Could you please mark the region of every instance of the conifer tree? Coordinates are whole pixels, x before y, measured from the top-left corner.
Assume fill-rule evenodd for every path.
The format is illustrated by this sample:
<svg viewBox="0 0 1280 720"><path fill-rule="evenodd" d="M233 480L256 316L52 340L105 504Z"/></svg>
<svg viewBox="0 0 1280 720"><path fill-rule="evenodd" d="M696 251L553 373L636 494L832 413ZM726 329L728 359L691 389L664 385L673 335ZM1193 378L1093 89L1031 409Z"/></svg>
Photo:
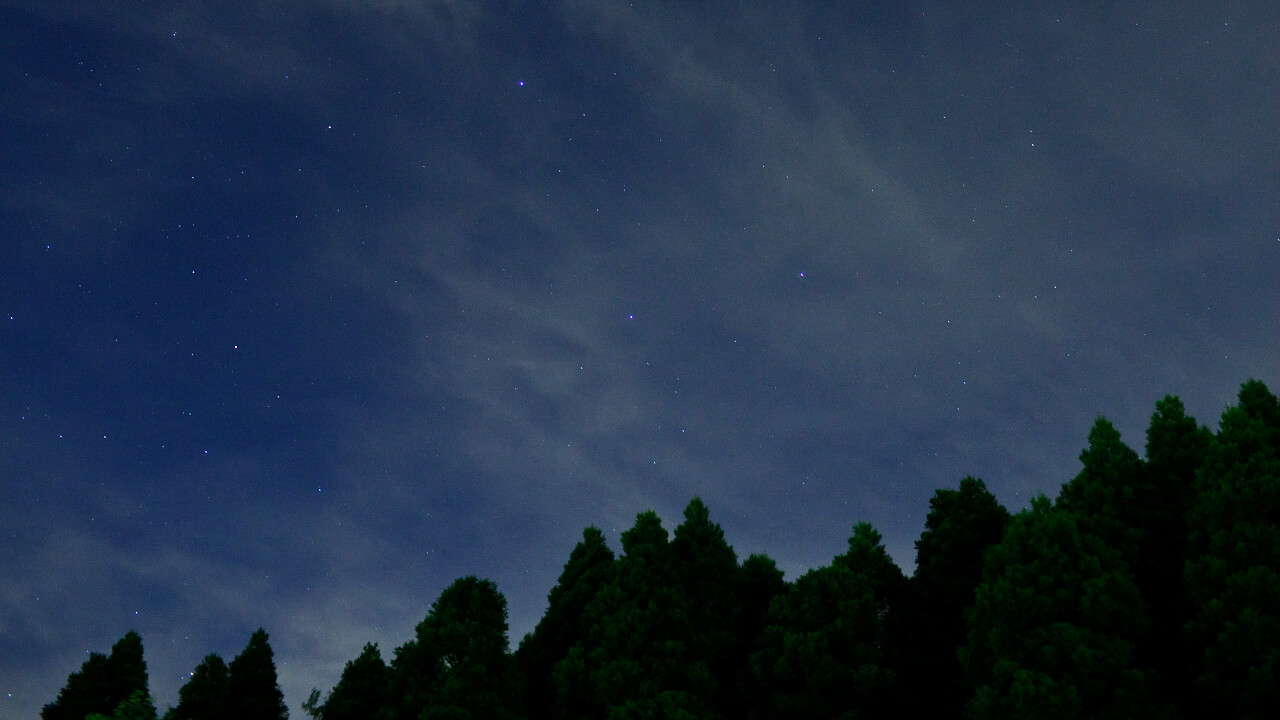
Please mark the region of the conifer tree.
<svg viewBox="0 0 1280 720"><path fill-rule="evenodd" d="M146 665L140 636L131 630L113 645L109 656L93 652L78 671L69 676L67 684L53 703L45 706L41 713L42 720L80 720L93 713L111 716L124 703L137 693L141 693L145 705L150 706ZM154 717L154 706L150 713Z"/></svg>
<svg viewBox="0 0 1280 720"><path fill-rule="evenodd" d="M272 649L266 631L260 627L252 635L245 649L228 666L228 716L243 720L285 720L288 716L288 711L278 684Z"/></svg>
<svg viewBox="0 0 1280 720"><path fill-rule="evenodd" d="M1145 565L1144 549L1145 527L1141 516L1153 494L1145 486L1144 470L1139 456L1123 442L1117 429L1105 417L1098 417L1090 431L1087 446L1079 456L1083 466L1077 476L1063 486L1057 501L1057 506L1075 514L1079 528L1091 533L1116 550L1135 573Z"/></svg>
<svg viewBox="0 0 1280 720"><path fill-rule="evenodd" d="M386 704L390 671L382 658L376 643L367 643L359 656L346 664L338 682L318 711L319 720L373 720Z"/></svg>
<svg viewBox="0 0 1280 720"><path fill-rule="evenodd" d="M634 526L622 534L623 556L617 562L616 578L598 593L587 609L589 633L556 668L557 701L565 718L677 716L709 717L714 684L706 663L689 652L689 639L697 634L690 622L690 602L679 583L666 531L655 513L647 511L638 515Z"/></svg>
<svg viewBox="0 0 1280 720"><path fill-rule="evenodd" d="M1164 696L1178 707L1186 707L1191 697L1199 655L1192 651L1184 628L1190 617L1190 606L1184 578L1189 543L1187 520L1195 493L1194 485L1196 472L1204 463L1212 438L1211 432L1186 414L1183 404L1177 397L1167 396L1157 402L1147 431L1146 452L1146 469L1153 491L1147 499L1147 533L1144 554L1146 562L1137 579L1150 613L1151 627L1147 644L1142 648L1144 664L1158 671Z"/></svg>
<svg viewBox="0 0 1280 720"><path fill-rule="evenodd" d="M218 654L209 654L196 666L187 682L179 690L179 704L166 713L165 720L219 720L226 717L230 709L230 677L228 667Z"/></svg>
<svg viewBox="0 0 1280 720"><path fill-rule="evenodd" d="M884 652L884 632L877 599L869 578L843 565L832 565L809 571L796 580L792 588L774 600L758 651L752 658L754 672L765 696L760 706L754 708L750 716L761 720L806 717L839 718L877 717L894 679Z"/></svg>
<svg viewBox="0 0 1280 720"><path fill-rule="evenodd" d="M773 601L758 652L752 657L753 670L767 698L751 715L758 718L822 717L827 718L880 717L889 710L895 676L890 664L886 623L890 609L900 600L905 577L884 551L880 535L868 522L856 523L846 553L836 558L830 566L809 571Z"/></svg>
<svg viewBox="0 0 1280 720"><path fill-rule="evenodd" d="M734 713L736 705L736 683L741 659L747 655L752 639L743 635L739 588L740 572L735 551L727 542L721 527L710 520L709 511L701 499L695 496L684 510L684 520L675 530L670 547L677 581L688 599L691 634L687 639L689 656L693 661L705 664L715 683L715 691L709 702L716 714Z"/></svg>
<svg viewBox="0 0 1280 720"><path fill-rule="evenodd" d="M724 718L745 718L750 716L753 709L763 707L768 703L767 692L756 679L751 662L754 653L760 650L764 633L769 621L769 610L774 600L786 592L788 587L783 574L772 558L762 554L752 554L743 561L738 582L739 632L742 640L741 653L736 662L735 674L728 692L728 699L719 710Z"/></svg>
<svg viewBox="0 0 1280 720"><path fill-rule="evenodd" d="M1198 493L1190 515L1189 559L1185 573L1193 614L1187 630L1194 643L1203 649L1196 686L1200 705L1192 710L1218 717L1270 719L1280 715L1280 404L1261 382L1249 381L1241 388L1238 405L1227 409L1196 481Z"/></svg>
<svg viewBox="0 0 1280 720"><path fill-rule="evenodd" d="M916 571L911 579L907 617L902 618L897 636L901 658L903 699L920 717L958 717L968 694L958 654L967 637L963 610L973 604L975 590L982 578L984 552L1000 540L1010 517L1009 513L987 489L983 481L970 476L962 479L958 489L938 489L931 498L924 531L916 542Z"/></svg>
<svg viewBox="0 0 1280 720"><path fill-rule="evenodd" d="M987 550L983 579L975 593L975 604L968 613L969 640L961 655L968 679L977 692L967 706L967 717L977 720L1017 717L1123 720L1160 716L1166 709L1153 704L1144 673L1135 665L1134 642L1146 630L1147 619L1141 597L1121 554L1092 534L1081 530L1075 515L1053 507L1044 495L1034 498L1031 507L1013 518L1001 541Z"/></svg>
<svg viewBox="0 0 1280 720"><path fill-rule="evenodd" d="M522 640L515 656L524 680L525 712L529 720L540 720L552 717L556 702L556 693L553 681L553 670L556 664L565 659L574 645L584 639L587 629L584 624L586 608L603 586L613 579L615 554L608 547L602 532L596 526L584 529L582 540L574 547L557 583L549 593L547 610L532 632Z"/></svg>

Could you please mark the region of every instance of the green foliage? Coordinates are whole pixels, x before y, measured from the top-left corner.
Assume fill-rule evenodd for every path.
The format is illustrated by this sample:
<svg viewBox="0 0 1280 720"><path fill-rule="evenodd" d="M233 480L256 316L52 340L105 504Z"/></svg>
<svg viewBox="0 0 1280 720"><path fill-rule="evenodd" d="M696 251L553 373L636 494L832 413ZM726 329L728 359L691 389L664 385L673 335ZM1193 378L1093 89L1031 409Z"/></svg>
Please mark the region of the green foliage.
<svg viewBox="0 0 1280 720"><path fill-rule="evenodd" d="M321 691L317 688L313 688L308 697L301 705L301 709L310 717L317 720L322 717L323 709L323 699Z"/></svg>
<svg viewBox="0 0 1280 720"><path fill-rule="evenodd" d="M81 720L89 715L96 714L111 716L132 700L135 694L148 698L148 680L141 639L136 632L130 631L113 645L109 656L92 652L78 672L70 674L66 685L55 701L42 709L41 716L43 720ZM144 705L151 708L151 719L156 714L148 699ZM128 705L129 712L134 712L134 705Z"/></svg>
<svg viewBox="0 0 1280 720"><path fill-rule="evenodd" d="M390 688L392 700L400 699L388 712L394 718L454 718L502 719L515 717L520 697L514 662L507 650L507 601L492 581L467 576L452 583L433 604L427 617L417 625L415 639L397 650L392 664Z"/></svg>
<svg viewBox="0 0 1280 720"><path fill-rule="evenodd" d="M146 692L140 690L135 692L117 706L110 716L96 712L86 716L86 720L156 720L157 714L154 705Z"/></svg>
<svg viewBox="0 0 1280 720"><path fill-rule="evenodd" d="M902 572L889 556L882 543L882 536L870 523L862 521L855 524L845 553L835 558L832 564L850 569L864 577L869 585L876 603L878 616L887 616L904 595L906 580Z"/></svg>
<svg viewBox="0 0 1280 720"><path fill-rule="evenodd" d="M883 650L884 633L879 604L871 577L840 563L810 571L798 579L790 590L774 600L769 613L769 621L752 661L757 680L766 691L766 703L752 715L761 718L841 718L878 717L886 708L893 677Z"/></svg>
<svg viewBox="0 0 1280 720"><path fill-rule="evenodd" d="M1133 569L1150 612L1151 629L1146 642L1139 649L1143 664L1158 673L1164 696L1177 707L1189 708L1198 657L1192 651L1184 627L1190 617L1190 605L1183 575L1188 553L1188 516L1195 494L1195 474L1204 463L1213 434L1186 414L1182 402L1175 396L1167 396L1157 402L1147 432L1146 453L1147 459L1146 472L1151 491L1145 499L1143 562Z"/></svg>
<svg viewBox="0 0 1280 720"><path fill-rule="evenodd" d="M322 720L367 720L376 716L386 704L390 679L390 670L382 659L378 646L374 643L367 643L358 657L346 664L338 683L323 704L317 708L314 716ZM313 697L311 703L313 709L317 698Z"/></svg>
<svg viewBox="0 0 1280 720"><path fill-rule="evenodd" d="M229 665L227 714L242 720L284 720L289 716L282 692L278 686L273 654L268 635L264 629L260 628L252 634L246 647Z"/></svg>
<svg viewBox="0 0 1280 720"><path fill-rule="evenodd" d="M556 691L552 676L553 668L568 657L571 648L584 639L587 629L584 624L586 608L604 585L613 579L615 556L606 544L603 534L598 528L589 527L584 530L582 539L574 548L555 587L549 593L547 610L533 631L523 639L516 653L516 662L524 678L525 714L532 720L552 717L556 701Z"/></svg>
<svg viewBox="0 0 1280 720"><path fill-rule="evenodd" d="M1193 612L1188 631L1196 646L1202 649L1197 688L1201 710L1211 710L1216 717L1269 718L1280 716L1280 404L1261 382L1251 381L1242 386L1237 405L1226 410L1196 483L1197 497L1190 515L1190 555L1185 571Z"/></svg>
<svg viewBox="0 0 1280 720"><path fill-rule="evenodd" d="M1080 473L1063 487L1057 501L1058 507L1073 513L1084 531L1091 533L1119 552L1131 569L1142 562L1143 533L1137 517L1150 493L1143 493L1143 467L1137 454L1123 443L1117 429L1106 418L1098 417L1090 431L1087 446L1080 456L1083 467Z"/></svg>
<svg viewBox="0 0 1280 720"><path fill-rule="evenodd" d="M967 706L970 718L1042 717L1141 718L1154 713L1143 672L1134 666L1134 639L1146 628L1147 620L1141 597L1120 554L1091 534L1081 531L1075 515L1052 507L1043 495L1033 500L1031 508L1013 517L1002 541L987 552L983 580L976 589L974 606L968 614L969 642L961 656L976 695Z"/></svg>
<svg viewBox="0 0 1280 720"><path fill-rule="evenodd" d="M686 638L690 661L705 665L714 685L706 700L712 712L728 717L740 717L741 708L738 682L747 665L750 638L743 635L743 610L740 593L741 575L735 551L727 542L721 527L710 520L709 511L700 498L694 497L686 507L683 521L675 530L670 548L677 582L687 598L691 633Z"/></svg>
<svg viewBox="0 0 1280 720"><path fill-rule="evenodd" d="M1079 473L1063 486L1055 504L1040 496L1013 518L973 476L934 494L917 546L916 574L905 579L870 523L856 523L844 552L789 584L768 556L752 555L741 562L700 498L692 498L671 538L654 512L643 512L621 538L623 554L615 558L599 528L586 528L548 597L547 612L514 654L508 651L506 600L491 581L466 576L444 589L409 641L395 650L389 666L372 643L348 664L326 700L317 689L301 708L316 720L567 719L857 718L890 716L997 718L1280 718L1280 403L1261 383L1249 381L1215 435L1188 416L1176 396L1159 400L1147 431L1145 460L1128 448L1111 422L1099 417L1090 430ZM287 718L266 633L260 629L230 665L210 654L197 667L164 720ZM106 654L92 653L42 715L43 720L154 720L140 638L131 631Z"/></svg>
<svg viewBox="0 0 1280 720"><path fill-rule="evenodd" d="M680 583L668 535L656 513L649 511L639 514L633 527L622 534L624 556L617 561L615 578L598 592L585 610L588 633L556 667L557 703L562 718L676 717L688 712L696 717L709 717L714 684L707 661L696 650L701 641L691 619L692 602Z"/></svg>
<svg viewBox="0 0 1280 720"><path fill-rule="evenodd" d="M987 489L983 481L970 476L960 481L959 489L938 489L931 499L924 531L916 542L917 558L904 617L896 625L904 701L920 716L957 717L967 698L968 691L958 653L968 637L963 610L973 604L975 590L982 577L984 552L1001 539L1011 515Z"/></svg>
<svg viewBox="0 0 1280 720"><path fill-rule="evenodd" d="M218 654L209 654L195 668L190 678L179 691L179 704L166 715L166 720L218 720L226 716L229 707L231 690L229 668Z"/></svg>

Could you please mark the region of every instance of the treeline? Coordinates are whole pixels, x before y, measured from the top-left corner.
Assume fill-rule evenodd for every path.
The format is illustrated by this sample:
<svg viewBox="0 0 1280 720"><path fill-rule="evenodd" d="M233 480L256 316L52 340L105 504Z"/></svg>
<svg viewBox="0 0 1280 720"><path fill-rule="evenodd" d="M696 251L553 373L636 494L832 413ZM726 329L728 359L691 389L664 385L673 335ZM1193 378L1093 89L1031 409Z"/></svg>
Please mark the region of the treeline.
<svg viewBox="0 0 1280 720"><path fill-rule="evenodd" d="M317 720L748 718L871 718L897 715L952 718L1280 718L1280 404L1262 383L1250 380L1223 415L1216 435L1197 423L1174 396L1158 401L1146 434L1145 459L1124 444L1111 422L1099 417L1080 456L1083 468L1053 499L1038 495L1027 509L1012 516L975 477L934 493L910 578L892 562L872 525L857 523L842 555L790 582L764 554L740 560L696 497L671 536L653 512L643 512L621 538L622 554L616 557L597 528L586 528L550 595L547 612L513 653L508 649L506 600L491 581L466 576L444 590L410 639L385 660L376 644L367 644L326 697L315 690L302 709ZM227 668L213 655L198 667L165 720L284 717L264 632ZM47 720L113 713L115 718L153 718L138 637L130 633L107 657L93 656L41 716Z"/></svg>
<svg viewBox="0 0 1280 720"><path fill-rule="evenodd" d="M206 655L179 693L179 704L166 712L164 719L207 720L229 718L248 720L270 720L289 716L278 684L272 651L266 630L260 629L253 633L247 646L229 665L216 654ZM157 713L150 695L141 639L136 632L130 631L113 646L109 655L93 652L78 672L72 674L54 702L44 707L41 713L42 720L156 720Z"/></svg>

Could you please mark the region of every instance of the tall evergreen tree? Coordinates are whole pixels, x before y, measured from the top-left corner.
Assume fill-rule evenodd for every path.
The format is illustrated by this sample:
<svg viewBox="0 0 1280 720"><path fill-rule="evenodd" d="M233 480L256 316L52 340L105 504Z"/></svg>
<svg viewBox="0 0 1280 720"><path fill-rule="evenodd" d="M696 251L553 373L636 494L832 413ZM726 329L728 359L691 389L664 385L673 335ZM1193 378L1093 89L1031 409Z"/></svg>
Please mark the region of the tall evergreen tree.
<svg viewBox="0 0 1280 720"><path fill-rule="evenodd" d="M634 526L622 534L623 556L617 562L615 580L603 588L587 608L589 633L554 670L562 717L615 718L670 717L688 714L697 717L711 717L710 699L715 687L706 663L689 652L689 639L697 635L690 621L690 600L679 583L666 531L655 513L647 511L638 515Z"/></svg>
<svg viewBox="0 0 1280 720"><path fill-rule="evenodd" d="M670 547L677 581L687 597L692 634L686 638L690 658L706 665L715 683L715 693L709 700L714 713L737 718L737 681L742 660L748 654L752 639L742 635L742 609L740 602L740 572L735 551L727 542L721 527L710 520L709 511L700 498L694 497L684 510L684 520L675 530Z"/></svg>
<svg viewBox="0 0 1280 720"><path fill-rule="evenodd" d="M1090 433L1089 444L1080 457L1083 467L1077 477L1063 487L1058 504L1075 515L1082 530L1093 534L1119 552L1131 571L1151 621L1146 634L1136 638L1136 665L1146 672L1148 688L1165 701L1179 701L1178 681L1185 681L1185 657L1179 657L1178 649L1182 644L1178 627L1186 611L1180 599L1182 586L1179 569L1185 561L1186 526L1180 518L1185 514L1188 495L1178 476L1166 477L1167 466L1146 464L1121 441L1119 432L1105 418L1099 418ZM1196 441L1195 423L1181 415L1181 404L1167 399L1159 404L1152 424L1158 437L1181 428L1190 435L1163 438L1153 446L1158 458L1170 454L1186 456L1186 451L1163 447L1161 442L1177 440Z"/></svg>
<svg viewBox="0 0 1280 720"><path fill-rule="evenodd" d="M81 720L92 713L111 715L123 703L139 692L149 705L148 680L141 639L132 629L113 645L109 656L92 652L79 672L69 675L67 684L54 701L42 709L41 716L43 720Z"/></svg>
<svg viewBox="0 0 1280 720"><path fill-rule="evenodd" d="M938 489L931 499L924 530L916 543L916 571L911 579L907 615L899 624L898 645L901 655L903 699L919 717L958 717L968 694L958 653L967 640L964 610L973 604L975 589L981 580L984 552L1001 538L1011 515L987 489L983 481L970 476L962 479L958 489Z"/></svg>
<svg viewBox="0 0 1280 720"><path fill-rule="evenodd" d="M1252 379L1241 387L1238 404L1226 410L1197 480L1198 494L1190 516L1190 557L1185 572L1194 613L1187 630L1195 643L1203 649L1197 688L1201 705L1194 710L1220 717L1260 719L1280 716L1280 404L1262 383Z"/></svg>
<svg viewBox="0 0 1280 720"><path fill-rule="evenodd" d="M1091 533L1081 531L1075 515L1053 507L1043 494L1033 499L1031 507L1013 518L1001 541L986 552L983 580L976 589L974 605L968 613L969 641L961 656L968 678L977 691L966 710L972 720L1018 717L1117 720L1160 716L1163 709L1153 706L1144 673L1134 665L1134 640L1146 630L1147 620L1140 594L1120 554Z"/></svg>
<svg viewBox="0 0 1280 720"><path fill-rule="evenodd" d="M1178 708L1188 707L1199 656L1191 651L1184 625L1190 618L1190 607L1183 575L1187 559L1188 541L1187 517L1194 497L1195 473L1204 463L1212 437L1210 431L1187 415L1181 401L1172 395L1157 401L1147 432L1146 451L1146 470L1152 491L1145 499L1146 533L1143 554L1145 561L1136 577L1150 613L1151 627L1148 640L1142 648L1144 664L1159 672L1163 694Z"/></svg>
<svg viewBox="0 0 1280 720"><path fill-rule="evenodd" d="M524 680L525 696L525 713L530 720L542 720L553 717L556 695L552 672L556 664L567 657L573 645L584 639L587 629L584 624L586 608L600 590L613 579L615 557L599 528L589 527L584 530L582 539L573 549L556 585L549 593L547 609L532 632L522 640L515 656Z"/></svg>
<svg viewBox="0 0 1280 720"><path fill-rule="evenodd" d="M1143 528L1139 516L1150 493L1144 493L1143 467L1139 456L1123 442L1117 429L1105 417L1098 417L1090 431L1087 446L1079 456L1083 467L1077 476L1063 486L1057 501L1057 506L1075 514L1081 529L1090 532L1118 551L1132 570L1143 564Z"/></svg>
<svg viewBox="0 0 1280 720"><path fill-rule="evenodd" d="M390 671L382 658L376 643L367 643L358 657L346 664L338 682L318 711L319 720L371 720L377 717L387 703L387 697Z"/></svg>
<svg viewBox="0 0 1280 720"><path fill-rule="evenodd" d="M769 701L767 693L757 680L751 662L753 654L760 650L765 630L769 622L769 610L774 600L785 593L788 587L783 574L772 558L762 554L752 554L743 561L738 582L739 634L742 640L742 650L737 662L728 700L719 710L724 718L745 718L750 716L754 708L764 707Z"/></svg>
<svg viewBox="0 0 1280 720"><path fill-rule="evenodd" d="M209 654L196 666L187 682L179 690L179 703L165 715L165 720L220 720L228 715L230 708L230 677L228 667L218 654Z"/></svg>
<svg viewBox="0 0 1280 720"><path fill-rule="evenodd" d="M862 521L855 524L845 553L834 558L833 564L851 569L865 576L876 600L878 612L882 617L890 614L897 602L901 601L905 589L906 579L901 570L890 557L882 543L882 536L870 523Z"/></svg>
<svg viewBox="0 0 1280 720"><path fill-rule="evenodd" d="M278 684L272 649L266 631L260 627L252 635L245 649L230 663L228 670L229 716L242 720L286 720L289 714Z"/></svg>
<svg viewBox="0 0 1280 720"><path fill-rule="evenodd" d="M800 577L789 591L778 596L770 607L769 620L751 663L766 699L751 715L763 719L801 717L842 718L880 717L889 712L895 675L887 652L889 641L886 624L892 608L901 600L905 578L884 550L879 533L867 522L855 524L848 549L829 566L813 570Z"/></svg>

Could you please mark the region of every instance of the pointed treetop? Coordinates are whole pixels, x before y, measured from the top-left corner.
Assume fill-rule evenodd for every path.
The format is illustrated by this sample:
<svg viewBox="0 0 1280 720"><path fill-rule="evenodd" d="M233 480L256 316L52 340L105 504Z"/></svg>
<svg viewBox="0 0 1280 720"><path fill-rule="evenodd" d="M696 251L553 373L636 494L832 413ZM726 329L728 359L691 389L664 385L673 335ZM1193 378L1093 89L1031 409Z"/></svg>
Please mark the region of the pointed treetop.
<svg viewBox="0 0 1280 720"><path fill-rule="evenodd" d="M621 540L624 553L629 556L644 555L652 549L660 549L666 547L668 540L668 534L657 514L652 510L647 510L637 515L635 523L632 528L622 533Z"/></svg>

